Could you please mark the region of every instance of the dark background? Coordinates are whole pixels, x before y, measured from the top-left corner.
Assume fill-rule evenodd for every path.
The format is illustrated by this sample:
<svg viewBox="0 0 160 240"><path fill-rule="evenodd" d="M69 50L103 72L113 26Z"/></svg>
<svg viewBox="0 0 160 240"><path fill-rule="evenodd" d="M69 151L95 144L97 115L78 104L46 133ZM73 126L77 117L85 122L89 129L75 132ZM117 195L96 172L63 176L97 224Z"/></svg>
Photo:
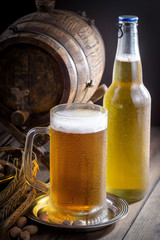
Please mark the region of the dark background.
<svg viewBox="0 0 160 240"><path fill-rule="evenodd" d="M145 86L148 88L152 98L152 125L160 125L160 79L159 75L160 67L160 43L160 0L135 0L133 1L125 0L64 0L56 0L56 9L64 9L74 11L86 11L87 17L95 20L95 24L99 30L105 43L106 51L106 64L104 74L102 80L108 86L111 84L113 63L117 44L117 34L116 25L119 15L127 14L136 15L139 17L139 41L140 51L143 67L143 78ZM0 34L12 23L19 18L29 13L36 11L35 2L34 0L12 0L10 1L5 1L1 2L0 13Z"/></svg>

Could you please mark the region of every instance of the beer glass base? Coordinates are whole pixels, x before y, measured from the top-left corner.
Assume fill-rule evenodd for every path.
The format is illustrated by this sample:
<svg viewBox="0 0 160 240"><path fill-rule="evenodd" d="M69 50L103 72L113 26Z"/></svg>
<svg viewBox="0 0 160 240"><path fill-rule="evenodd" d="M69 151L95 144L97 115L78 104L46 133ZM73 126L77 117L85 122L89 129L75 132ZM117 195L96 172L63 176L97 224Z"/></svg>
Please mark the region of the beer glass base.
<svg viewBox="0 0 160 240"><path fill-rule="evenodd" d="M61 224L62 224L64 220L69 220L71 223L71 225L74 221L81 220L83 221L85 225L90 225L97 224L103 221L103 219L106 219L108 214L107 201L106 204L104 207L98 208L94 208L93 210L87 211L77 211L71 212L66 210L62 210L56 209L50 202L48 205L47 212L50 220L56 223Z"/></svg>

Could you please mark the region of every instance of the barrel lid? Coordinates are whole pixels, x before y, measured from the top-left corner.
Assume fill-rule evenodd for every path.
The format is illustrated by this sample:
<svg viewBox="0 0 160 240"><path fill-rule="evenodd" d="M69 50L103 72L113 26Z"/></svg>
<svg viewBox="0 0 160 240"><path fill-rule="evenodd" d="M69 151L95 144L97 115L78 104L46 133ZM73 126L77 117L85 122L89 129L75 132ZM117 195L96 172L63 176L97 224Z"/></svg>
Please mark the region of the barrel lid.
<svg viewBox="0 0 160 240"><path fill-rule="evenodd" d="M131 15L121 15L120 17L119 15L119 19L118 17L119 21L130 22L137 22L139 18L137 16Z"/></svg>

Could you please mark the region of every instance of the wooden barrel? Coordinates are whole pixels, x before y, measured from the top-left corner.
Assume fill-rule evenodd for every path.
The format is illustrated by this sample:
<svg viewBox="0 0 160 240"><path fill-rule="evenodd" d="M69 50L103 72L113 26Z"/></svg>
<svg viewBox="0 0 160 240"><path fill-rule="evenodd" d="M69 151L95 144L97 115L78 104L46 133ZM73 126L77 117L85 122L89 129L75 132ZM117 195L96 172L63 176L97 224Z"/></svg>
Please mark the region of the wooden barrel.
<svg viewBox="0 0 160 240"><path fill-rule="evenodd" d="M10 26L0 37L0 102L8 108L11 112L11 120L14 125L19 126L25 125L31 127L42 124L46 124L49 120L49 109L54 106L60 103L83 102L87 102L95 92L101 80L104 69L105 61L105 53L104 44L100 34L92 21L85 17L84 13L78 13L67 11L54 9L55 1L43 0L36 0L37 12L25 16L19 19Z"/></svg>

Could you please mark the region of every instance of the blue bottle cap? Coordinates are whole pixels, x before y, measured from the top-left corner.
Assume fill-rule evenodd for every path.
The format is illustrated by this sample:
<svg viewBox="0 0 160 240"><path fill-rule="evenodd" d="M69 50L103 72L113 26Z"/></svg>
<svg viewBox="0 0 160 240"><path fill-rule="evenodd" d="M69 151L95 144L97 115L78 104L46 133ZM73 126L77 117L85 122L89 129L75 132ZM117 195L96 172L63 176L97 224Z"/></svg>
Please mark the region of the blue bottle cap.
<svg viewBox="0 0 160 240"><path fill-rule="evenodd" d="M123 16L119 16L118 20L119 18L119 21L132 22L137 22L138 21L138 17L137 16L129 15L121 15Z"/></svg>

